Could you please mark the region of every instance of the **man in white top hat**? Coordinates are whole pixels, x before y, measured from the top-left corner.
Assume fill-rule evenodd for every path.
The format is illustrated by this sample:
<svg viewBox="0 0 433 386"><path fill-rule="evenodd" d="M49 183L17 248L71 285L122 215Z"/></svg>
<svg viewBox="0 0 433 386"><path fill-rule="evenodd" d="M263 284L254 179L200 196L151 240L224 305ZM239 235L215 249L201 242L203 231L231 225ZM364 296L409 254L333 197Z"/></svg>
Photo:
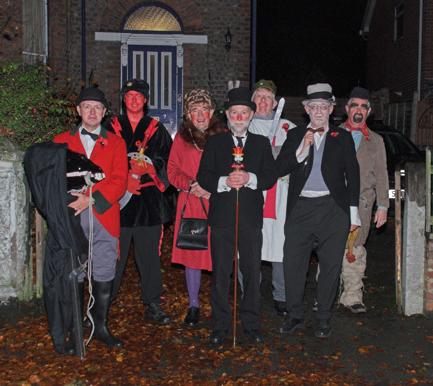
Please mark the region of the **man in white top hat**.
<svg viewBox="0 0 433 386"><path fill-rule="evenodd" d="M276 161L278 176L290 175L285 232L284 257L283 261L284 267L286 294L286 301L288 316L280 330L281 333L293 334L297 330L304 327L304 318L303 295L311 253L315 249L320 265L316 297L318 302L317 321L314 336L326 339L331 333L330 319L332 307L338 287L343 254L349 230L360 225L358 210L360 184L359 169L353 139L349 132L344 129L331 127L329 121L335 102L331 86L325 82L307 86L307 97L303 102L304 108L310 119L308 126L299 126L289 131L286 140Z"/></svg>
<svg viewBox="0 0 433 386"><path fill-rule="evenodd" d="M278 179L275 185L269 190L264 192L265 202L263 216L263 230L262 261L268 261L272 263L272 274L273 296L275 308L278 314L282 315L286 314L286 303L284 280L283 261L284 227L286 216L288 186L289 180L288 175ZM281 115L279 109L275 110L277 106L276 96L277 88L274 82L270 80L261 79L255 84L252 99L256 104L257 108L248 130L253 133L262 135L266 137L270 140L274 156L277 156L286 138L288 130L293 129L296 125L288 120L279 118Z"/></svg>

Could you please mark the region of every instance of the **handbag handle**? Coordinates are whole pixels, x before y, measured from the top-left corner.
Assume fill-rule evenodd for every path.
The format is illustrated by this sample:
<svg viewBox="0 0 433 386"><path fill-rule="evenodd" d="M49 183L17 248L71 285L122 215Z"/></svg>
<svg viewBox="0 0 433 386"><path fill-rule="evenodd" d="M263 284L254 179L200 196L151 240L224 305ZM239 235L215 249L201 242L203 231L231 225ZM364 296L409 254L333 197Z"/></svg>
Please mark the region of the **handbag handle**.
<svg viewBox="0 0 433 386"><path fill-rule="evenodd" d="M191 186L190 186L188 191L186 199L182 209L180 219L183 219L184 217L184 213L186 206L186 205L188 201L191 189ZM199 198L203 210L206 216L206 218L208 217L208 213L206 210L202 197Z"/></svg>

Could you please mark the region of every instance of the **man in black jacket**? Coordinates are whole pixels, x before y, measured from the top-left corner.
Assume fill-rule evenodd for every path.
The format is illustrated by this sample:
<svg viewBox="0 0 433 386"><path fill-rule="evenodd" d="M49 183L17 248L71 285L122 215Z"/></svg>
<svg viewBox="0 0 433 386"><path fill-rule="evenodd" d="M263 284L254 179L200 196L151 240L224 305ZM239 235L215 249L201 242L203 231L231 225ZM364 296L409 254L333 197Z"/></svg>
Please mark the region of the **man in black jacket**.
<svg viewBox="0 0 433 386"><path fill-rule="evenodd" d="M163 225L173 219L173 210L170 198L166 191L169 186L167 174L167 163L172 142L170 135L164 126L152 117L145 115L145 111L149 96L149 85L143 80L134 79L126 82L121 92L125 112L118 117L114 117L111 122L111 130L124 139L126 143L128 154L133 155L129 163L129 169L127 194L130 198L121 211L120 260L117 266L113 289L113 298L117 295L121 282L128 255L129 248L132 240L134 241L135 258L140 275L141 283L141 295L146 308L145 317L160 324L168 324L171 320L160 307L160 299L162 291L162 278L160 266L160 241L162 237ZM121 201L121 206L125 200L125 196Z"/></svg>
<svg viewBox="0 0 433 386"><path fill-rule="evenodd" d="M233 270L235 223L235 212L237 197L239 204L239 225L238 229L239 265L243 278L244 290L240 308L240 316L246 336L255 343L264 342L260 329L260 277L263 213L263 191L269 189L277 180L271 148L267 138L247 132L247 130L257 105L251 101L251 92L245 88L237 88L230 91L225 106L230 132L220 134L210 137L206 143L197 178L200 186L211 193L209 215L209 224L211 228L211 248L213 271L211 302L212 306L213 332L210 338L211 344L218 345L222 343L230 327L231 317L229 301L230 276ZM234 159L233 152L234 146L243 149L242 163L244 168L233 170Z"/></svg>
<svg viewBox="0 0 433 386"><path fill-rule="evenodd" d="M330 84L318 83L307 87L307 97L303 102L306 111L310 118L310 124L291 129L277 159L277 169L280 176L290 174L287 213L285 226L284 267L288 316L280 331L290 334L304 327L303 316L303 299L306 277L312 250L315 248L320 264L320 273L318 278L317 293L318 310L317 315L318 322L315 331L315 336L326 339L331 333L330 321L331 309L338 287L341 264L349 229L354 229L361 224L358 213L359 191L359 167L357 162L354 144L351 135L345 129L329 127L329 117L333 110L335 101Z"/></svg>

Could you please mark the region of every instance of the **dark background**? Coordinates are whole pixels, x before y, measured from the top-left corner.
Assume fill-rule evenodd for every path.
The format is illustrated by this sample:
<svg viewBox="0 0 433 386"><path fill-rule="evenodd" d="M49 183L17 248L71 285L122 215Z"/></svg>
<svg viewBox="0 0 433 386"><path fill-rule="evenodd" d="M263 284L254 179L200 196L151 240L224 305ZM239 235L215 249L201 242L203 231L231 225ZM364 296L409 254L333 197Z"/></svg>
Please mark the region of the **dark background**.
<svg viewBox="0 0 433 386"><path fill-rule="evenodd" d="M327 82L332 85L334 93L337 97L345 97L355 85L365 86L365 41L359 36L363 15L367 0L257 0L257 64L256 79L272 79L278 87L278 95L295 96L306 95L306 85L319 82Z"/></svg>

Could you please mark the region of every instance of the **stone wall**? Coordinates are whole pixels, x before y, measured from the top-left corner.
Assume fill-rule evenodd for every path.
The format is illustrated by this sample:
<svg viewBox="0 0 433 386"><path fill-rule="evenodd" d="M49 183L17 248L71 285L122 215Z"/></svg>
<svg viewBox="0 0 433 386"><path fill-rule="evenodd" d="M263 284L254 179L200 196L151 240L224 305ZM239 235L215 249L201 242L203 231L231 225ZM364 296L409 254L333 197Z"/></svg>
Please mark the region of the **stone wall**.
<svg viewBox="0 0 433 386"><path fill-rule="evenodd" d="M28 209L28 192L24 182L25 178L22 164L23 154L14 144L4 137L0 137L0 185L2 188L0 190L0 302L6 301L11 297L21 297L26 283L26 270L28 265L29 253L29 247L28 240L29 236Z"/></svg>

